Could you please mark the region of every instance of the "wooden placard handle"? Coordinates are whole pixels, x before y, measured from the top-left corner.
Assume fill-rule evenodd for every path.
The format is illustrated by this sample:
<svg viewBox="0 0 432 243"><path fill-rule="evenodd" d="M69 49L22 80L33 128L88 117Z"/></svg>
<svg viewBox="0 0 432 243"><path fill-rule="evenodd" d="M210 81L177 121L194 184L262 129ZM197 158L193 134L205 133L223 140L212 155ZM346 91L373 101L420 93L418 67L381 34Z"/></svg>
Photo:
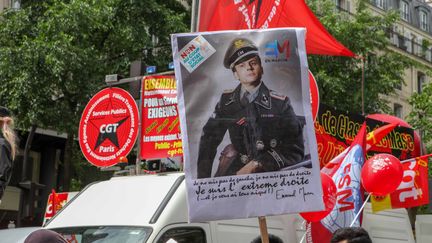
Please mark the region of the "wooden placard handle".
<svg viewBox="0 0 432 243"><path fill-rule="evenodd" d="M264 216L260 216L259 218L258 216L260 230L261 236L261 242L264 243L269 243L269 238L267 228L266 222L266 218Z"/></svg>

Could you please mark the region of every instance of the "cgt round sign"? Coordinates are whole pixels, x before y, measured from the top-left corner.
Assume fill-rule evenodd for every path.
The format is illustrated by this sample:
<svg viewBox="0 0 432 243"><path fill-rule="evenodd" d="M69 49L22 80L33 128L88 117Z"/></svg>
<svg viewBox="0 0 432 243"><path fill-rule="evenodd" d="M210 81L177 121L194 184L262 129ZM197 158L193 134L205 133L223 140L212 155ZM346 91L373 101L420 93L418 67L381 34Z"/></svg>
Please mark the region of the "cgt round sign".
<svg viewBox="0 0 432 243"><path fill-rule="evenodd" d="M85 157L91 164L101 167L106 167L114 165L119 162L119 158L127 155L133 147L137 137L138 131L138 109L135 101L131 95L123 89L110 87L102 90L92 97L85 108L82 115L79 126L79 143L82 151Z"/></svg>

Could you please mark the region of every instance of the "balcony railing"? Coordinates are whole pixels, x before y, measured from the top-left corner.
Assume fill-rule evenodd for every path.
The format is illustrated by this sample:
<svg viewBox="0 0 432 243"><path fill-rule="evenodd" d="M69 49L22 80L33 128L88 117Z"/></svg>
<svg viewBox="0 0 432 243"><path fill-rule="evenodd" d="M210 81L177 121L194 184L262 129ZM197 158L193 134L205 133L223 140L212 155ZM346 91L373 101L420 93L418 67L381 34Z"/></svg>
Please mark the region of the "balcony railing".
<svg viewBox="0 0 432 243"><path fill-rule="evenodd" d="M403 35L392 30L388 30L387 32L389 38L392 45L404 51L424 60L430 63L432 63L432 44L428 44L428 45L420 43L412 39L410 39L404 36Z"/></svg>
<svg viewBox="0 0 432 243"><path fill-rule="evenodd" d="M425 44L419 43L414 40L410 39L399 33L392 30L388 30L387 33L389 38L392 45L404 51L422 59L427 62L432 63L432 41L426 46ZM341 5L337 5L336 8L338 11L343 12L350 15L355 15L349 11L345 8L340 6Z"/></svg>

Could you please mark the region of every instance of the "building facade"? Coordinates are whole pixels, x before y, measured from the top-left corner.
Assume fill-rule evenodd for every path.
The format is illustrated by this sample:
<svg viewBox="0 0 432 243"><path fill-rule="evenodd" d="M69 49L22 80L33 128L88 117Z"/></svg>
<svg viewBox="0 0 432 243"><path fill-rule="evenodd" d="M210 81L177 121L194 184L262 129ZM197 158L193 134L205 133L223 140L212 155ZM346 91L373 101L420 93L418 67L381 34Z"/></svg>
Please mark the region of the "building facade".
<svg viewBox="0 0 432 243"><path fill-rule="evenodd" d="M411 96L414 92L421 92L424 85L428 83L432 82L432 77L427 75L427 70L432 71L432 1L420 0L370 0L370 8L373 13L380 15L384 14L388 11L395 10L399 12L400 16L400 20L395 24L391 30L388 30L388 36L390 40L392 50L410 58L419 63L424 65L425 69L420 69L415 67L411 67L405 71L404 82L395 87L396 94L388 97L390 104L393 109L394 115L405 120L412 108L408 101ZM355 14L356 0L335 0L336 5L339 9Z"/></svg>

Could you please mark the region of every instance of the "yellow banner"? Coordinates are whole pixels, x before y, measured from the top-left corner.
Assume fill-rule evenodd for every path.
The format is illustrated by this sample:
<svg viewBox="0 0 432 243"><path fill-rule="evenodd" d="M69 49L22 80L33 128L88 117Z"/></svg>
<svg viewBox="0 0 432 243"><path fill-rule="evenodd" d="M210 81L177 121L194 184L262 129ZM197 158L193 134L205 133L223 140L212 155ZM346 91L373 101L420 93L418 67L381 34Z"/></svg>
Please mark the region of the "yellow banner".
<svg viewBox="0 0 432 243"><path fill-rule="evenodd" d="M391 203L391 199L389 195L385 195L387 196L371 196L372 209L373 213L377 213L376 212L392 208Z"/></svg>

